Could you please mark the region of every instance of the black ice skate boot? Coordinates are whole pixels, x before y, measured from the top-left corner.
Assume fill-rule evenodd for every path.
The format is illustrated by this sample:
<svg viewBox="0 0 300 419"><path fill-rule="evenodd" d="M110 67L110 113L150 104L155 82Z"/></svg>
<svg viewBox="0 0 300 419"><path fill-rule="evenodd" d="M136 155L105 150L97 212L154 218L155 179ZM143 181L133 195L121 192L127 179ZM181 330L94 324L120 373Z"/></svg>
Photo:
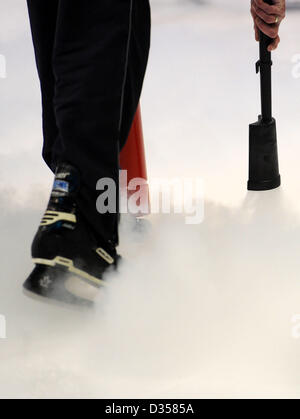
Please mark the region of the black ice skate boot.
<svg viewBox="0 0 300 419"><path fill-rule="evenodd" d="M52 192L48 206L32 244L32 257L36 267L24 284L25 290L38 295L73 304L92 305L91 294L95 294L95 289L104 285L103 274L106 270L116 268L118 257L114 247L100 245L96 237L77 208L76 199L80 186L80 176L76 169L68 164L60 164L57 169Z"/></svg>

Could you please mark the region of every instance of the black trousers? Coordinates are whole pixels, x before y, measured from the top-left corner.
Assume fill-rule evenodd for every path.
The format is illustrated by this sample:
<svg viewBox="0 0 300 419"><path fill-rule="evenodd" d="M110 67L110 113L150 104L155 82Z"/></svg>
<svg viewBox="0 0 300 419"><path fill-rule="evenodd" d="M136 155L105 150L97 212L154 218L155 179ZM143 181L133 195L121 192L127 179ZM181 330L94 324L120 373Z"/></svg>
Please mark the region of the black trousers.
<svg viewBox="0 0 300 419"><path fill-rule="evenodd" d="M43 132L44 136L43 157L53 172L60 161L68 162L80 170L82 182L78 202L79 209L90 223L101 241L118 244L118 214L99 214L96 209L96 201L97 197L96 184L100 178L113 178L118 187L119 167L119 153L128 136L140 97L148 58L150 43L150 11L149 0L27 0L34 46L37 66L41 85L43 116Z"/></svg>

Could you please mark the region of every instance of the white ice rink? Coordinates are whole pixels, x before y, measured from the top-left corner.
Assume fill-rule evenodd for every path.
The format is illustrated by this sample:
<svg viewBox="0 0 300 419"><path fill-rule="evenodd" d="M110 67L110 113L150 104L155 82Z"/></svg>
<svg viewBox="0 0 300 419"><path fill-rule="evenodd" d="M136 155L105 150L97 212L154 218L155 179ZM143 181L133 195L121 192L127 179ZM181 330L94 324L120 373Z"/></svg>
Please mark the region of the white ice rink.
<svg viewBox="0 0 300 419"><path fill-rule="evenodd" d="M282 43L273 58L274 114L277 120L280 162L283 185L280 189L262 193L247 192L248 140L248 125L256 120L259 112L259 81L254 65L258 55L258 46L254 40L248 0L153 0L153 25L152 48L142 101L149 178L199 177L205 182L205 219L201 225L185 226L183 216L152 216L152 230L142 238L127 225L122 226L121 251L126 260L117 276L111 277L107 291L99 297L95 311L89 313L40 303L23 297L21 284L31 269L30 244L46 203L53 178L40 157L41 144L40 97L25 3L18 0L2 0L0 6L0 54L5 56L7 78L0 78L0 261L0 323L5 315L7 339L0 339L0 397L112 397L133 398L152 397L196 398L205 397L300 397L300 181L300 66L300 10L289 11L281 31Z"/></svg>

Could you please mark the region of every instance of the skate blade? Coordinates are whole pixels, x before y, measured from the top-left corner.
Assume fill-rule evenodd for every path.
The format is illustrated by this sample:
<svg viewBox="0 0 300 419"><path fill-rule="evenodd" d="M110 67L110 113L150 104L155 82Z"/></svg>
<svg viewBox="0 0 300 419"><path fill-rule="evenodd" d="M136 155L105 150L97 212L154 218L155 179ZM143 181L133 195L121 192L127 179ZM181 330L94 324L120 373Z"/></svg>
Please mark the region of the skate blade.
<svg viewBox="0 0 300 419"><path fill-rule="evenodd" d="M24 293L32 298L38 299L41 301L49 300L69 305L84 307L93 307L95 299L100 289L92 286L83 280L58 267L51 267L43 265L36 265L33 271L23 285Z"/></svg>
<svg viewBox="0 0 300 419"><path fill-rule="evenodd" d="M84 312L92 310L94 308L94 304L93 303L84 305L80 304L72 304L52 298L44 296L32 291L30 291L23 287L22 294L27 298L28 298L33 301L47 306L56 307L62 309L68 310L69 311Z"/></svg>

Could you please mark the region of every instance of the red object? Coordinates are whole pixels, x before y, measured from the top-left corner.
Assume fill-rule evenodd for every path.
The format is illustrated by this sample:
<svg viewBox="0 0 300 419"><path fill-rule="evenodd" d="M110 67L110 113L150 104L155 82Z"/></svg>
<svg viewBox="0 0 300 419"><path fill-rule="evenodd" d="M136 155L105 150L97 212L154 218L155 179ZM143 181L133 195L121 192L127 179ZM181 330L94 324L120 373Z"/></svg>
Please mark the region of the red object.
<svg viewBox="0 0 300 419"><path fill-rule="evenodd" d="M131 180L138 178L145 179L143 180L147 181L147 173L145 153L143 132L141 114L141 109L139 104L130 133L127 141L120 154L120 164L121 170L127 170L127 187ZM135 192L126 190L129 196ZM147 187L147 196L147 200L149 200L149 191Z"/></svg>
<svg viewBox="0 0 300 419"><path fill-rule="evenodd" d="M147 175L144 142L140 105L139 105L128 139L120 154L120 165L122 170L127 170L128 182L135 178L142 178L147 180Z"/></svg>

